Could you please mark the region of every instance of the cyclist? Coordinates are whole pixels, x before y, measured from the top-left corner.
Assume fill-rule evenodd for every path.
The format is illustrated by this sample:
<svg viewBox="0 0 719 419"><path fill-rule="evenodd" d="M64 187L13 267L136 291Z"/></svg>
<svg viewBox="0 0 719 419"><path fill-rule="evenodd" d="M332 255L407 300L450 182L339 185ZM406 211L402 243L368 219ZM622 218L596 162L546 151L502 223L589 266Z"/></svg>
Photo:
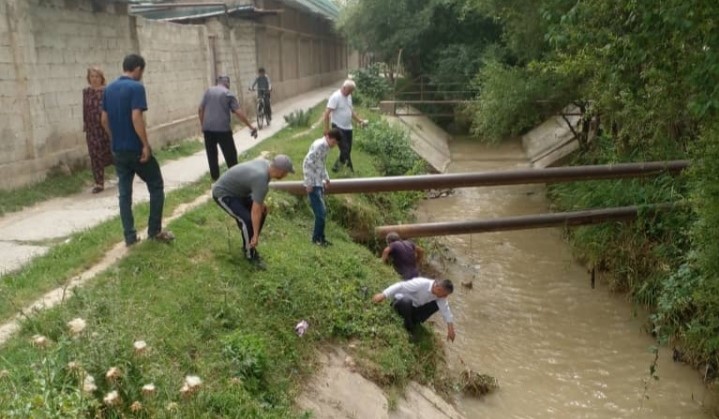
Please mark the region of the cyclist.
<svg viewBox="0 0 719 419"><path fill-rule="evenodd" d="M258 70L258 76L254 81L251 88L254 92L256 86L257 94L258 98L264 101L265 107L265 112L267 116L268 124L271 119L272 111L271 113L270 93L272 89L271 81L267 75L265 70L262 66Z"/></svg>

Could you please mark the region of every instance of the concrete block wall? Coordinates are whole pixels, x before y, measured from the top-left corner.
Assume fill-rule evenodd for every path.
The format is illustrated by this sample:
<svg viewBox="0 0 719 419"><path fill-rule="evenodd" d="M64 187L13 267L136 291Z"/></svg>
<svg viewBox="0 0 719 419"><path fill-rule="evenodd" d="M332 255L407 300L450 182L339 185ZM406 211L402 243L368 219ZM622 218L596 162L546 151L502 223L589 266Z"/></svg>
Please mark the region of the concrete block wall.
<svg viewBox="0 0 719 419"><path fill-rule="evenodd" d="M82 126L82 90L86 85L86 70L88 66L97 65L105 69L108 80L121 73L117 50L124 52L130 49L130 29L123 11L110 6L104 13L93 13L91 1L74 1L70 10L64 0L0 0L0 68L0 133L2 146L0 150L0 188L11 188L44 178L47 170L61 162L70 166L82 163L88 158Z"/></svg>
<svg viewBox="0 0 719 419"><path fill-rule="evenodd" d="M147 92L148 108L146 115L146 121L150 130L150 141L156 145L162 144L200 133L197 117L197 110L202 94L207 87L208 82L207 65L207 32L204 25L186 25L137 19L137 35L140 51L147 63L143 81ZM177 124L187 129L178 129Z"/></svg>
<svg viewBox="0 0 719 419"><path fill-rule="evenodd" d="M288 7L284 4L275 0L264 0L265 9L284 9L283 13L265 18L257 26L257 64L266 68L272 80L273 88L273 100L281 100L340 80L346 77L348 72L347 45L333 30L333 24L316 15L310 15Z"/></svg>
<svg viewBox="0 0 719 419"><path fill-rule="evenodd" d="M143 82L147 88L149 109L146 115L150 140L155 147L199 133L197 106L205 89L213 83L215 74L226 73L232 77L232 88L242 100L246 110L253 113L254 95L246 91L254 80L258 66L266 67L273 82L273 100L278 101L340 80L347 75L347 47L332 31L332 24L318 17L303 13L271 0L264 1L266 9L285 9L285 13L264 19L258 23L223 16L193 25L151 21L127 16L126 4L108 1L100 8L92 0L0 0L0 189L9 189L43 179L51 168L60 164L71 166L89 163L82 125L82 90L86 85L86 68L97 65L104 70L108 83L120 75L122 58L129 52L138 52L146 58L147 66Z"/></svg>

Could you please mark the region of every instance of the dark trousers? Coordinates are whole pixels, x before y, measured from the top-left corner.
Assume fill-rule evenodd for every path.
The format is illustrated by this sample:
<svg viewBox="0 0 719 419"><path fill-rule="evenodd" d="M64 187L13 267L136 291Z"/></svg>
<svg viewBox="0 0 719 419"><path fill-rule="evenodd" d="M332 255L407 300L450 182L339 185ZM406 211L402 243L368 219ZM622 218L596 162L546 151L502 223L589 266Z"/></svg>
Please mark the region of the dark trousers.
<svg viewBox="0 0 719 419"><path fill-rule="evenodd" d="M148 236L152 238L162 231L162 215L164 204L164 183L159 164L153 155L146 163L140 163L140 152L130 152L118 151L113 154L118 180L119 203L120 213L126 244L131 244L137 241L137 236L134 224L134 218L132 210L132 197L134 176L136 174L146 183L150 198L150 211L148 223Z"/></svg>
<svg viewBox="0 0 719 419"><path fill-rule="evenodd" d="M213 195L213 198L218 205L231 216L235 219L241 234L243 242L243 248L246 258L251 259L257 257L257 253L256 249L250 247L250 243L251 239L254 235L254 230L251 217L252 202L252 198L243 198L228 196L218 198ZM260 224L260 233L264 225L267 214L267 211L263 212Z"/></svg>
<svg viewBox="0 0 719 419"><path fill-rule="evenodd" d="M312 240L314 242L322 242L326 240L325 235L326 207L323 196L324 187L313 187L311 192L308 193L310 204L314 214L315 218Z"/></svg>
<svg viewBox="0 0 719 419"><path fill-rule="evenodd" d="M218 155L217 146L219 145L228 168L238 164L238 159L236 147L234 141L233 135L232 131L222 132L204 131L204 140L211 177L214 181L219 178L220 172L218 161Z"/></svg>
<svg viewBox="0 0 719 419"><path fill-rule="evenodd" d="M342 138L338 145L340 152L338 160L334 163L333 170L338 171L340 167L345 165L352 171L354 171L352 162L351 158L351 154L353 138L353 130L345 130L340 128ZM334 124L332 124L332 128L339 128Z"/></svg>
<svg viewBox="0 0 719 419"><path fill-rule="evenodd" d="M397 313L403 318L405 328L410 332L414 332L417 326L425 321L433 314L438 311L438 306L436 300L419 307L414 307L410 299L401 299L393 301L392 306Z"/></svg>

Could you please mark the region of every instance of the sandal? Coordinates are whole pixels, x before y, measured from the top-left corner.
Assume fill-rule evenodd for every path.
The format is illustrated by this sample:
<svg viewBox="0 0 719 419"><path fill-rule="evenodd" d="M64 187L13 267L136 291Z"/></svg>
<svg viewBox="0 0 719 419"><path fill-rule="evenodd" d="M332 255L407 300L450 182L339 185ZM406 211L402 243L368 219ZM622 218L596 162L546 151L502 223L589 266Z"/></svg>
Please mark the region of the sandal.
<svg viewBox="0 0 719 419"><path fill-rule="evenodd" d="M101 192L105 189L103 188L105 187L97 185L95 186L94 186L91 192L94 194L96 194Z"/></svg>

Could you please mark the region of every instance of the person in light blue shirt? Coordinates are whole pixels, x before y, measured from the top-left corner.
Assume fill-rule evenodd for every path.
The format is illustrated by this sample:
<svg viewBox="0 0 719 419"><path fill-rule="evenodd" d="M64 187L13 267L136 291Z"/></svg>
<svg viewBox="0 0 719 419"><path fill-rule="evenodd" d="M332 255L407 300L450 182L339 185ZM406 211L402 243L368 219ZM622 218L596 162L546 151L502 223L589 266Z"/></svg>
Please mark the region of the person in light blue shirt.
<svg viewBox="0 0 719 419"><path fill-rule="evenodd" d="M333 128L326 135L312 143L306 156L303 162L304 185L307 191L311 207L313 211L315 218L312 240L314 244L325 247L331 245L325 236L326 205L324 201L324 190L330 185L330 180L326 166L326 160L330 149L336 146L341 139L341 133L339 129Z"/></svg>
<svg viewBox="0 0 719 419"><path fill-rule="evenodd" d="M420 277L409 280L398 282L388 287L381 293L376 294L371 298L376 304L386 300L390 300L394 309L403 319L405 328L410 332L412 340L416 340L419 325L425 321L436 312L440 311L447 325L447 340L454 341L455 333L452 314L446 298L453 293L454 287L452 282L448 279L436 280Z"/></svg>
<svg viewBox="0 0 719 419"><path fill-rule="evenodd" d="M111 148L118 178L119 207L126 245L130 246L138 241L132 209L132 184L136 174L146 183L150 197L150 212L148 224L148 238L163 242L171 242L174 238L171 232L162 230L162 215L164 204L164 183L159 164L152 154L148 138L143 114L147 109L145 87L140 83L145 69L145 60L137 54L130 54L123 59L123 75L108 85L103 94L101 124L111 139Z"/></svg>

